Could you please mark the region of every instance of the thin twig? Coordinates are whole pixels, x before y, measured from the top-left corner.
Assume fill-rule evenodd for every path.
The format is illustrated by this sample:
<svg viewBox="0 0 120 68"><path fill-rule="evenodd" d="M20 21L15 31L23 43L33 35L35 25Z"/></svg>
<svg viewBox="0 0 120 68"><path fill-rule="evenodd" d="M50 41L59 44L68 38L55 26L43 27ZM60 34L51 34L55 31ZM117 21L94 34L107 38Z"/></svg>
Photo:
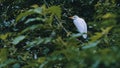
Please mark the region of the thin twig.
<svg viewBox="0 0 120 68"><path fill-rule="evenodd" d="M58 24L62 27L65 32L68 33L68 32L65 27L64 27L61 22L55 14L55 18L59 23ZM59 24L60 22L61 24Z"/></svg>

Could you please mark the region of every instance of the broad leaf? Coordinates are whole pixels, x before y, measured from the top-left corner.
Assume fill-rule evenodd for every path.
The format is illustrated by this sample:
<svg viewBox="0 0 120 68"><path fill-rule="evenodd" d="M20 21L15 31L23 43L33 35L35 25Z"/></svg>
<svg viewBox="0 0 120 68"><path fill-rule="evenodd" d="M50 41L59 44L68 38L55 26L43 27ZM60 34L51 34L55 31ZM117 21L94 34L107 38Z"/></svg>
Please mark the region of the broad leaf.
<svg viewBox="0 0 120 68"><path fill-rule="evenodd" d="M0 39L4 40L8 39L6 38L11 34L9 33L5 33L7 34L2 34L0 35Z"/></svg>
<svg viewBox="0 0 120 68"><path fill-rule="evenodd" d="M38 8L32 9L29 10L22 13L17 16L16 21L17 22L23 18L36 13L41 14L42 10L39 6Z"/></svg>
<svg viewBox="0 0 120 68"><path fill-rule="evenodd" d="M82 49L86 49L91 48L97 46L100 42L100 40L93 42L89 42L87 45L82 47Z"/></svg>
<svg viewBox="0 0 120 68"><path fill-rule="evenodd" d="M62 13L60 6L51 6L53 7L49 7L48 10L49 11L52 13L54 13L60 20L61 18L61 11Z"/></svg>
<svg viewBox="0 0 120 68"><path fill-rule="evenodd" d="M18 43L24 39L25 39L26 36L19 36L15 38L14 38L12 42L14 45L18 44Z"/></svg>

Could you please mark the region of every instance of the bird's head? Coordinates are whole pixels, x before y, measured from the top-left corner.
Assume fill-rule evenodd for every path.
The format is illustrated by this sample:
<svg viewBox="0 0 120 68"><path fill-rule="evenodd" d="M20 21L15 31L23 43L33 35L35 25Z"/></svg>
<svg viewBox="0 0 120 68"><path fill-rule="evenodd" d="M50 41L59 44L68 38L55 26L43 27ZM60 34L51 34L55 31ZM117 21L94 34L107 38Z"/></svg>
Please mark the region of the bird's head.
<svg viewBox="0 0 120 68"><path fill-rule="evenodd" d="M76 16L78 15L73 15L75 16L69 17L69 18L74 20L80 17Z"/></svg>

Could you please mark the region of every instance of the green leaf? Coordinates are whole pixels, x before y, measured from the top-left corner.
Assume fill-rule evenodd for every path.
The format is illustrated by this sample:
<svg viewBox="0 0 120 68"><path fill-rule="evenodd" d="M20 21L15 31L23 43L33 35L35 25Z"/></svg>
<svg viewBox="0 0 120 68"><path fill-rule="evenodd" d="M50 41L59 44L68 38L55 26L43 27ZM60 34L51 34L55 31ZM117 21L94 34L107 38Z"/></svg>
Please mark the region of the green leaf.
<svg viewBox="0 0 120 68"><path fill-rule="evenodd" d="M102 30L102 34L106 34L105 35L109 33L109 32L113 27L114 26L110 26L110 27L105 28L107 29L100 29Z"/></svg>
<svg viewBox="0 0 120 68"><path fill-rule="evenodd" d="M52 6L48 8L48 12L49 11L54 14L60 19L61 19L61 11L62 13L60 6Z"/></svg>
<svg viewBox="0 0 120 68"><path fill-rule="evenodd" d="M0 35L0 39L4 40L8 39L6 38L11 34L9 33L5 33L7 34L2 34Z"/></svg>
<svg viewBox="0 0 120 68"><path fill-rule="evenodd" d="M38 18L31 18L26 21L25 24L27 24L34 21L45 21L45 19L37 17Z"/></svg>
<svg viewBox="0 0 120 68"><path fill-rule="evenodd" d="M52 38L44 38L44 43L46 44L50 42L51 42Z"/></svg>
<svg viewBox="0 0 120 68"><path fill-rule="evenodd" d="M17 44L24 39L25 39L26 36L20 36L16 37L15 40L14 38L12 42L15 46Z"/></svg>
<svg viewBox="0 0 120 68"><path fill-rule="evenodd" d="M100 41L100 40L93 42L89 42L87 45L82 47L82 49L86 49L91 48L97 46L98 43L99 45Z"/></svg>
<svg viewBox="0 0 120 68"><path fill-rule="evenodd" d="M71 38L76 38L82 36L82 34L80 33L76 33L78 34L71 34Z"/></svg>
<svg viewBox="0 0 120 68"><path fill-rule="evenodd" d="M52 40L51 36L50 38L45 37L47 38L43 38L37 37L39 38L36 38L32 41L27 42L26 49L27 47L27 50L31 49L33 47L37 46L42 43L42 44L46 44L52 41Z"/></svg>
<svg viewBox="0 0 120 68"><path fill-rule="evenodd" d="M33 10L35 14L36 13L41 14L42 10L42 9L43 8L39 7L37 8L36 8Z"/></svg>
<svg viewBox="0 0 120 68"><path fill-rule="evenodd" d="M29 10L19 14L17 17L15 22L17 22L23 18L36 13L41 14L42 10L39 6L38 8L32 9Z"/></svg>
<svg viewBox="0 0 120 68"><path fill-rule="evenodd" d="M26 48L28 49L26 50L30 50L31 48L36 46L44 42L44 39L43 39L39 37L34 39L32 40L34 41L31 41L27 42Z"/></svg>
<svg viewBox="0 0 120 68"><path fill-rule="evenodd" d="M91 40L92 42L97 40L101 38L103 36L102 32L96 32L94 36L91 37Z"/></svg>
<svg viewBox="0 0 120 68"><path fill-rule="evenodd" d="M53 21L53 15L52 13L46 21L48 25L49 23L50 27Z"/></svg>
<svg viewBox="0 0 120 68"><path fill-rule="evenodd" d="M106 29L102 29L102 32L96 32L95 35L90 38L92 40L90 41L95 41L99 39L104 35L108 34L110 30L111 30L113 26L109 26L111 27L107 27Z"/></svg>
<svg viewBox="0 0 120 68"><path fill-rule="evenodd" d="M101 17L105 19L111 18L115 18L117 16L114 14L110 13L107 13Z"/></svg>
<svg viewBox="0 0 120 68"><path fill-rule="evenodd" d="M4 2L6 0L0 0L0 3Z"/></svg>
<svg viewBox="0 0 120 68"><path fill-rule="evenodd" d="M38 25L37 23L37 25L33 25L29 27L28 27L20 32L19 35L20 35L26 32L31 31L32 31L38 28L39 30L41 26L42 27L44 25L40 24Z"/></svg>
<svg viewBox="0 0 120 68"><path fill-rule="evenodd" d="M1 48L3 49L0 49L0 64L4 63L3 62L7 60L8 52L9 51L5 48Z"/></svg>
<svg viewBox="0 0 120 68"><path fill-rule="evenodd" d="M13 68L20 68L20 64L19 63L15 63L12 67Z"/></svg>
<svg viewBox="0 0 120 68"><path fill-rule="evenodd" d="M35 4L30 7L37 8L40 6L36 4Z"/></svg>
<svg viewBox="0 0 120 68"><path fill-rule="evenodd" d="M17 22L23 18L34 13L32 9L30 10L23 12L25 13L21 13L16 17L16 21L14 22Z"/></svg>
<svg viewBox="0 0 120 68"><path fill-rule="evenodd" d="M10 64L15 62L17 61L13 59L9 59L7 60L2 64L0 64L0 68L4 68Z"/></svg>
<svg viewBox="0 0 120 68"><path fill-rule="evenodd" d="M38 58L37 62L42 63L46 60L46 57L42 57Z"/></svg>

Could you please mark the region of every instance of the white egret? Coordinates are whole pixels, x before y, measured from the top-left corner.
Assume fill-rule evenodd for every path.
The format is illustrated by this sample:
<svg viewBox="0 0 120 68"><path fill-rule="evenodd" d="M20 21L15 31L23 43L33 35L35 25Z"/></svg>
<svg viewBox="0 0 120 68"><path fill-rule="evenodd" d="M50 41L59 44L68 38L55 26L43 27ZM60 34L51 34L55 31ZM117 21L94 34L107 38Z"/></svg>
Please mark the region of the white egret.
<svg viewBox="0 0 120 68"><path fill-rule="evenodd" d="M77 29L82 35L85 40L87 37L87 25L84 19L81 18L76 15L73 16L68 18L74 19L73 20L73 22Z"/></svg>

